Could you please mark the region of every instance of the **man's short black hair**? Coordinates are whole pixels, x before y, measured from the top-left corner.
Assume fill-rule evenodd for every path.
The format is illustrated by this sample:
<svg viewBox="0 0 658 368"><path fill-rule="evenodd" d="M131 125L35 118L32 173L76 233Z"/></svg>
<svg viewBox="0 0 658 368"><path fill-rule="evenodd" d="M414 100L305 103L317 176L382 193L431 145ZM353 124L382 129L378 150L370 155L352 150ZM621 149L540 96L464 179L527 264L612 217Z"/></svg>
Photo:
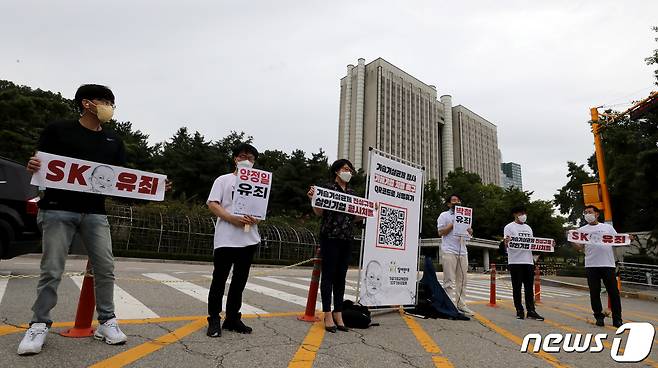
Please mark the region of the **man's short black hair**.
<svg viewBox="0 0 658 368"><path fill-rule="evenodd" d="M527 213L526 207L523 205L520 205L513 207L510 211L510 213L513 215L519 213Z"/></svg>
<svg viewBox="0 0 658 368"><path fill-rule="evenodd" d="M242 143L233 148L232 155L232 157L235 158L239 156L242 153L252 154L253 155L255 159L257 159L259 154L258 150L253 146L250 144L246 143Z"/></svg>
<svg viewBox="0 0 658 368"><path fill-rule="evenodd" d="M345 159L339 159L335 161L334 161L330 167L330 177L334 180L336 176L336 172L338 172L344 165L348 165L348 166L354 174L356 171L353 165L349 160Z"/></svg>
<svg viewBox="0 0 658 368"><path fill-rule="evenodd" d="M583 208L586 209L593 209L596 213L600 213L601 212L599 208L593 205L587 205Z"/></svg>
<svg viewBox="0 0 658 368"><path fill-rule="evenodd" d="M113 105L115 102L115 97L112 91L107 87L102 85L92 84L85 84L80 86L76 92L74 99L76 106L80 112L84 112L84 108L81 101L85 99L90 100L98 99L96 100L105 100L110 101Z"/></svg>
<svg viewBox="0 0 658 368"><path fill-rule="evenodd" d="M445 200L445 203L448 204L451 202L451 198L453 197L457 197L461 203L462 199L461 196L455 193L448 195Z"/></svg>

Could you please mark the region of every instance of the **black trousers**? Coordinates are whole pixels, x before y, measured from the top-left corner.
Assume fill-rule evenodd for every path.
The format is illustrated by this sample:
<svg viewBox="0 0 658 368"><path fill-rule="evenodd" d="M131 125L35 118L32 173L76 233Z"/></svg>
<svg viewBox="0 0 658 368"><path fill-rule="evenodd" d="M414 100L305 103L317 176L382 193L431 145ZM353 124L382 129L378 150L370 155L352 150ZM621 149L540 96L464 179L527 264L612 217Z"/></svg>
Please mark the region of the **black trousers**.
<svg viewBox="0 0 658 368"><path fill-rule="evenodd" d="M351 240L333 239L324 239L320 238L320 247L322 262L321 284L320 286L323 312L331 312L332 291L333 291L334 311L338 312L342 311L345 289L346 278L351 252Z"/></svg>
<svg viewBox="0 0 658 368"><path fill-rule="evenodd" d="M222 309L222 301L226 283L231 267L233 267L233 274L228 293L226 307L226 319L228 320L241 318L239 313L242 302L242 294L246 284L253 258L257 245L252 245L245 247L223 247L215 249L214 254L214 265L213 276L209 293L208 302L208 313L210 317L219 316Z"/></svg>
<svg viewBox="0 0 658 368"><path fill-rule="evenodd" d="M521 288L523 285L525 297L525 304L528 312L535 310L534 299L534 265L528 264L509 264L508 266L512 281L514 305L518 313L525 310L524 309L521 298Z"/></svg>
<svg viewBox="0 0 658 368"><path fill-rule="evenodd" d="M590 292L590 298L592 310L595 318L603 318L604 316L600 296L602 280L611 302L612 315L613 321L622 321L621 312L622 314L620 296L615 275L615 267L587 267L586 270L587 279Z"/></svg>

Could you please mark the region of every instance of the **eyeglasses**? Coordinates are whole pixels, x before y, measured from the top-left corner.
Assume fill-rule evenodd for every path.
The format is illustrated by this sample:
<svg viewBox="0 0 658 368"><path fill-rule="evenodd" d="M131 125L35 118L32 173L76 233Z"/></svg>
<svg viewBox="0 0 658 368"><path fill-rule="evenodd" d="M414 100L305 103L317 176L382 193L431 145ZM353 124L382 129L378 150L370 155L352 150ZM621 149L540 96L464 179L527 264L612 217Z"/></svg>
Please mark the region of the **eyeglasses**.
<svg viewBox="0 0 658 368"><path fill-rule="evenodd" d="M90 101L98 106L98 104L102 105L111 106L114 110L116 107L116 105L112 102L108 100L102 99L94 99Z"/></svg>
<svg viewBox="0 0 658 368"><path fill-rule="evenodd" d="M242 153L240 154L236 157L243 160L245 159L253 162L254 160L255 162L255 156L251 154L248 154Z"/></svg>

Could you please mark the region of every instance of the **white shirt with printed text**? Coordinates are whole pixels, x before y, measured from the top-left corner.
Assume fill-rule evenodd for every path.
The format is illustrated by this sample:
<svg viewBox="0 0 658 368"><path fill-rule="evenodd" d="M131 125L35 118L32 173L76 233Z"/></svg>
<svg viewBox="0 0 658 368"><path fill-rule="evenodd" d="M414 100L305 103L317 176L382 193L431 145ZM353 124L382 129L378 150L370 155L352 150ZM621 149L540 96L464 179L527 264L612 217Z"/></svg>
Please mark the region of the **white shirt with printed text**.
<svg viewBox="0 0 658 368"><path fill-rule="evenodd" d="M244 227L238 227L217 217L214 235L214 249L222 247L245 247L251 245L258 244L261 239L259 234L257 225L251 225L249 232L244 232ZM214 182L206 204L213 202L217 202L226 210L231 214L233 205L233 195L238 177L232 173L219 176Z"/></svg>
<svg viewBox="0 0 658 368"><path fill-rule="evenodd" d="M612 245L600 243L602 244L585 244L585 267L615 267L614 249ZM592 225L588 224L578 229L579 232L588 234L611 235L616 235L617 233L615 229L610 225L605 223L599 223L596 225Z"/></svg>
<svg viewBox="0 0 658 368"><path fill-rule="evenodd" d="M530 250L511 248L507 247L508 259L508 264L534 264L532 253ZM521 224L515 222L511 222L504 227L504 237L533 237L533 232L531 227L525 223Z"/></svg>
<svg viewBox="0 0 658 368"><path fill-rule="evenodd" d="M467 252L466 242L470 237L462 240L460 236L455 235L452 229L448 234L442 236L441 247L441 251L444 253L466 256ZM437 220L437 229L441 229L444 228L450 224L453 224L455 215L449 210L441 213Z"/></svg>

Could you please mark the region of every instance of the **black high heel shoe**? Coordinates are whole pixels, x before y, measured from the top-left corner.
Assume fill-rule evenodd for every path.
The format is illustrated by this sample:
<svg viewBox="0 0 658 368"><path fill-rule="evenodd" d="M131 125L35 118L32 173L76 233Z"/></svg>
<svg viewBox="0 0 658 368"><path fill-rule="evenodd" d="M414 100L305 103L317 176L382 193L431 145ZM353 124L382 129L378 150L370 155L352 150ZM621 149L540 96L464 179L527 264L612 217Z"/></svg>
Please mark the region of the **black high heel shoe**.
<svg viewBox="0 0 658 368"><path fill-rule="evenodd" d="M337 327L335 324L334 326L330 326L330 327L325 326L325 330L328 332L335 333L337 332Z"/></svg>
<svg viewBox="0 0 658 368"><path fill-rule="evenodd" d="M344 332L348 332L350 330L344 325L340 325L336 324L336 329ZM332 314L332 318L333 318L335 322L335 319L333 312Z"/></svg>

